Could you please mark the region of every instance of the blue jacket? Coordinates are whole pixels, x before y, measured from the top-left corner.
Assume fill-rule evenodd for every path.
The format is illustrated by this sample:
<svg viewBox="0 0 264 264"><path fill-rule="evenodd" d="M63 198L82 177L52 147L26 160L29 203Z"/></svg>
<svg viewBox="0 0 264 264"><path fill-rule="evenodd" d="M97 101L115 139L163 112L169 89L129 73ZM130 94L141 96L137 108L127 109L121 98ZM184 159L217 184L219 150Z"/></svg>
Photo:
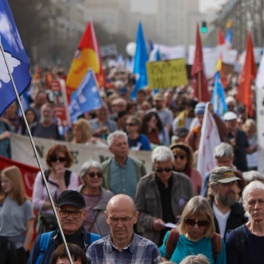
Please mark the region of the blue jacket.
<svg viewBox="0 0 264 264"><path fill-rule="evenodd" d="M44 254L40 263L45 264L50 263L52 254L56 249L59 245L58 241L58 237L59 229L56 229L52 234L47 248ZM41 254L40 249L40 244L41 234L40 236L39 234L34 243L33 249L32 249L29 260L28 259L28 264L35 264L37 260L39 255ZM100 236L96 234L91 233L87 232L83 227L84 242L85 246L84 251L85 253L87 249L93 241L100 239Z"/></svg>

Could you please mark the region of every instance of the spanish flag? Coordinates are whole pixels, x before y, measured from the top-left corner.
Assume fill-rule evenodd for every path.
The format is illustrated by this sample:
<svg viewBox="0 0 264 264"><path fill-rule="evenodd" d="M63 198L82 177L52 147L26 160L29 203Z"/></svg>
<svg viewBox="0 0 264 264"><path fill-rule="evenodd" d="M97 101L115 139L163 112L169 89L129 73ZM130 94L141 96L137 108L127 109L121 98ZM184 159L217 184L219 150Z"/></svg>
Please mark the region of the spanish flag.
<svg viewBox="0 0 264 264"><path fill-rule="evenodd" d="M95 74L99 87L103 87L105 83L105 77L103 69L102 64L99 47L97 41L92 22L90 21L87 26L79 45L78 50L77 50L70 69L68 75L66 83L67 89L67 95L70 99L71 94L78 88L85 75L91 67Z"/></svg>

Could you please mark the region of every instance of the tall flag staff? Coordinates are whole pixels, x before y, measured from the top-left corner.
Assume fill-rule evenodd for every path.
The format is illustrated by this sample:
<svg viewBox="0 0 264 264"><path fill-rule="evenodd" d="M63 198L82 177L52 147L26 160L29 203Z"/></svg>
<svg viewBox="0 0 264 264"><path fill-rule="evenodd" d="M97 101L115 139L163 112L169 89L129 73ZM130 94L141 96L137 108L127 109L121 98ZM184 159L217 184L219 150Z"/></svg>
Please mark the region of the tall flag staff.
<svg viewBox="0 0 264 264"><path fill-rule="evenodd" d="M70 263L73 264L69 250L66 241L55 207L52 197L47 185L47 181L44 175L43 169L40 163L39 157L33 140L32 136L23 108L19 95L19 92L21 95L27 87L27 85L30 81L30 76L28 71L29 65L25 51L22 42L15 24L11 10L8 4L7 0L2 0L0 3L0 18L1 22L0 29L0 48L3 58L2 60L0 57L0 63L4 63L1 68L5 67L10 78L10 82L7 77L4 80L4 84L0 83L1 85L0 94L8 99L4 101L4 108L1 108L0 114L1 116L5 109L6 108L16 99L17 99L26 127L28 131L31 144L45 185L58 225L67 253ZM11 65L14 66L11 72L7 57L9 58L9 62L11 61L16 63ZM20 86L17 89L12 73L12 71ZM15 96L13 98L13 90L14 90ZM14 89L10 90L11 86ZM2 44L3 41L4 47ZM7 56L5 53L6 50Z"/></svg>

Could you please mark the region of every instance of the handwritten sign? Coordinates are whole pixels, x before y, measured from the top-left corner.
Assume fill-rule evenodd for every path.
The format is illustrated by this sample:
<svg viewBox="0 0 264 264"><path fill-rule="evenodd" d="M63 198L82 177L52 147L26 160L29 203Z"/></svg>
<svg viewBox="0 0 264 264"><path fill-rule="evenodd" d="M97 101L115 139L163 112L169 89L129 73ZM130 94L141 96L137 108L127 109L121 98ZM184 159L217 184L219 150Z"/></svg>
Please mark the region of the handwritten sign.
<svg viewBox="0 0 264 264"><path fill-rule="evenodd" d="M177 59L173 60L164 61L148 62L147 65L147 70L149 87L150 89L163 88L168 88L187 84L187 76L185 59Z"/></svg>

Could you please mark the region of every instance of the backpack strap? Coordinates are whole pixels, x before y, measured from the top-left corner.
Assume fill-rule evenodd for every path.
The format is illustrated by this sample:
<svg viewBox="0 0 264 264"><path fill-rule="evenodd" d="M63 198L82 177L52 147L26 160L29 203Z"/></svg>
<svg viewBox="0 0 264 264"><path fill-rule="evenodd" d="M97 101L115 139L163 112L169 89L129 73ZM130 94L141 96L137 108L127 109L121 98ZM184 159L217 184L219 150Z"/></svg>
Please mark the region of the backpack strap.
<svg viewBox="0 0 264 264"><path fill-rule="evenodd" d="M70 170L66 170L65 173L65 184L67 188L70 182L71 172ZM44 173L45 177L48 183L49 179L50 170L45 170ZM56 186L57 187L59 186L56 183L50 182L49 183ZM44 186L44 181L42 178L42 182Z"/></svg>
<svg viewBox="0 0 264 264"><path fill-rule="evenodd" d="M235 240L236 245L235 245L238 252L239 261L240 260L242 260L243 253L245 249L246 237L246 229L245 225L242 225L234 230Z"/></svg>
<svg viewBox="0 0 264 264"><path fill-rule="evenodd" d="M179 239L180 235L178 229L174 228L172 229L171 229L166 245L166 252L169 258L170 259L175 249L176 249L177 243Z"/></svg>
<svg viewBox="0 0 264 264"><path fill-rule="evenodd" d="M211 242L213 254L213 258L215 263L216 263L217 257L221 252L222 250L222 238L220 234L214 233L212 237L211 238Z"/></svg>
<svg viewBox="0 0 264 264"><path fill-rule="evenodd" d="M50 240L51 236L54 231L49 231L51 232L44 233L41 235L39 245L39 251L40 253L36 262L36 264L40 264L44 254L46 251L46 250L48 247Z"/></svg>

